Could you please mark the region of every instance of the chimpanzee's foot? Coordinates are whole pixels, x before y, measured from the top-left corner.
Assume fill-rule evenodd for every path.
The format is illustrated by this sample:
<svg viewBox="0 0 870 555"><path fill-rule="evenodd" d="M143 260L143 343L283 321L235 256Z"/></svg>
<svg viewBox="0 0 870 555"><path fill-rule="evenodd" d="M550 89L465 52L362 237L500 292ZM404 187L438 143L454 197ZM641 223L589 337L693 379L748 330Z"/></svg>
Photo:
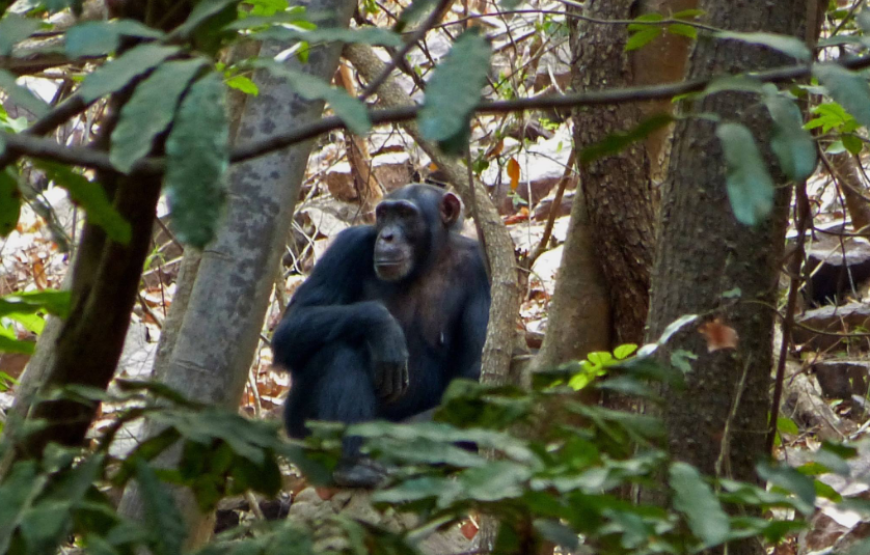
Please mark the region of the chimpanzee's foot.
<svg viewBox="0 0 870 555"><path fill-rule="evenodd" d="M340 461L338 465L333 472L333 479L336 485L349 488L375 488L383 482L387 475L387 469L369 458L364 457L356 459Z"/></svg>

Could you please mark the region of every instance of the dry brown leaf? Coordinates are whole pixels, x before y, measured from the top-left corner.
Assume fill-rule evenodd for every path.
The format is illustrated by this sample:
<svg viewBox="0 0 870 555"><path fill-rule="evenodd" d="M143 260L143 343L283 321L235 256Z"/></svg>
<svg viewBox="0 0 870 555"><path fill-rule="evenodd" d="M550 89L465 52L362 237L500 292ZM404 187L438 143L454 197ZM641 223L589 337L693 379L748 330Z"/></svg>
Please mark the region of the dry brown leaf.
<svg viewBox="0 0 870 555"><path fill-rule="evenodd" d="M518 187L520 178L521 170L519 163L517 162L515 158L511 158L508 162L507 167L507 172L511 180L510 184L511 190L516 191Z"/></svg>
<svg viewBox="0 0 870 555"><path fill-rule="evenodd" d="M706 322L699 327L699 332L707 339L707 344L708 352L713 352L722 349L733 348L737 347L739 337L736 330L726 325L718 317L713 320Z"/></svg>

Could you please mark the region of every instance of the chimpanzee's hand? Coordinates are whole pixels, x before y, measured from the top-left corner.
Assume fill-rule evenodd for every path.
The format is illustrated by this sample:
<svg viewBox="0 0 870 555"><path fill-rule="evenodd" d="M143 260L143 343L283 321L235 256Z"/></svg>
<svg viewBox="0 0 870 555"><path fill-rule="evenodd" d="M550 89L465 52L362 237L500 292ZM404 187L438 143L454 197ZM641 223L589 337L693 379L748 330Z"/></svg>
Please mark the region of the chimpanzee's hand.
<svg viewBox="0 0 870 555"><path fill-rule="evenodd" d="M391 318L389 322L372 342L372 359L374 373L373 377L375 389L379 395L388 402L393 402L402 396L407 390L409 384L408 363L408 354L405 336L397 321Z"/></svg>

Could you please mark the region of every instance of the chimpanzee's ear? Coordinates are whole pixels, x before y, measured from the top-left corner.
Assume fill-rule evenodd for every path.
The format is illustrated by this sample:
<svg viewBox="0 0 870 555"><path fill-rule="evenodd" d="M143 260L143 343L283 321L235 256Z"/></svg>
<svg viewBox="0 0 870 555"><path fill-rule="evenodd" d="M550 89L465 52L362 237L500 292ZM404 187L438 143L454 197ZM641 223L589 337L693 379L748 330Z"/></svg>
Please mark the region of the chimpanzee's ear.
<svg viewBox="0 0 870 555"><path fill-rule="evenodd" d="M460 198L453 193L446 193L442 199L440 209L441 218L445 226L449 228L461 220L462 210L462 204Z"/></svg>

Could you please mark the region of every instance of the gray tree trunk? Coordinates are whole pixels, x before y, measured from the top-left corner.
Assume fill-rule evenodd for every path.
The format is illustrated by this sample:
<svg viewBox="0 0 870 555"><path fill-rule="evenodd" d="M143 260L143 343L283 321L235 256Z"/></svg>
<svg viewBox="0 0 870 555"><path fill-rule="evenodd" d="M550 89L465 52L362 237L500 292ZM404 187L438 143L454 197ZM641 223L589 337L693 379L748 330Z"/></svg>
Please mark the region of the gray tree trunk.
<svg viewBox="0 0 870 555"><path fill-rule="evenodd" d="M218 405L232 410L238 407L259 337L275 276L285 244L312 144L310 141L232 167L230 174L228 209L215 241L204 250L185 314L166 365L158 369L158 379L193 400ZM283 81L261 71L254 75L260 94L247 99L237 137L241 143L263 139L272 135L275 130L305 125L322 117L323 103L304 101ZM346 0L315 0L308 7L308 14L316 17L320 27L346 27L357 3ZM299 64L293 56L286 64L329 81L337 68L340 45L334 44L312 50L307 64ZM201 515L191 499L180 496L191 534L187 544L192 548L210 537L212 523L211 515ZM121 512L134 516L140 514L140 501L134 488L128 488L122 501ZM290 45L267 41L261 48L261 56L274 56Z"/></svg>
<svg viewBox="0 0 870 555"><path fill-rule="evenodd" d="M668 426L670 451L676 458L696 465L702 472L756 481L755 464L764 457L769 398L774 312L766 306L776 304L777 276L781 264L791 188L777 186L774 209L765 222L753 228L739 224L734 217L727 198L721 145L715 135L715 124L708 120L686 119L677 124L668 175L663 192L657 254L654 268L648 338L657 339L669 323L686 314L702 314L707 322L717 316L722 324L734 328L739 336L738 347L710 352L697 326L688 326L669 341L668 353L681 349L695 354L686 392L667 391L663 411ZM778 33L805 38L807 0L732 3L706 0L699 5L711 26L736 31ZM769 68L790 62L787 58L768 49L735 41L699 40L689 61L688 78ZM706 97L697 107L698 111L719 114L725 121L739 121L750 128L763 150L769 142L770 122L767 112L754 95L729 92ZM745 542L729 546L730 555L759 554L758 542ZM723 297L724 292L740 290L738 300ZM775 179L783 186L785 179L775 174Z"/></svg>

